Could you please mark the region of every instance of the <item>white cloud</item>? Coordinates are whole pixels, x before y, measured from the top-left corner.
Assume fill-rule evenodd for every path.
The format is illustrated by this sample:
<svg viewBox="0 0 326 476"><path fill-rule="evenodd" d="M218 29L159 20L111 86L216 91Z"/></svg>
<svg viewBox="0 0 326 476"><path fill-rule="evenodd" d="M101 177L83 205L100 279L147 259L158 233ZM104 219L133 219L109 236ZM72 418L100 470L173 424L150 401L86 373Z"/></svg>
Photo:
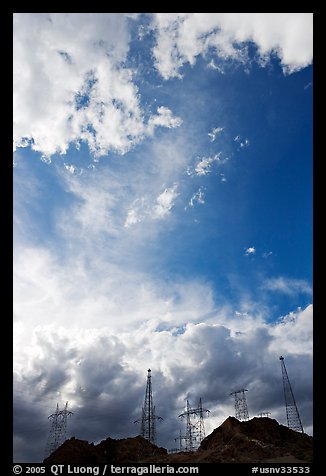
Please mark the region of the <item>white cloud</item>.
<svg viewBox="0 0 326 476"><path fill-rule="evenodd" d="M290 358L297 359L297 368L306 368L298 381L299 395L307 400L307 419L311 422L309 406L312 307L294 313L271 325L263 304L240 303L218 307L223 300L209 284L199 279L159 276L159 266L152 266L153 253L157 264L167 242L161 243L159 254L152 236L164 228L183 189L182 175L193 152L193 144L171 131L171 137L152 141L118 167L101 163L91 164L84 174L72 164L65 163L58 182L52 177L53 185L64 188L65 203L51 204L51 237L39 234L31 203L36 207L45 199L44 186L37 177L21 173L15 192L15 221L23 231L15 238L14 265L14 364L16 409L15 446L26 458L42 457L47 417L57 402L69 400L76 417L70 422L76 437L97 441L108 436L125 437L137 432L131 422L139 416L148 366L153 368L154 395L158 413L165 417L165 425L158 434L160 443L169 447L178 428L172 415L177 415L187 396L194 402L201 395L213 414L206 428L209 432L233 412L233 403L228 396L234 385L249 385L253 403L255 394L273 406L273 417L283 405L274 389L280 377L277 365L279 339ZM20 77L25 84L19 84L16 99L17 139L23 147L33 137L32 146L43 153L64 152L72 141L85 140L97 155L109 149L123 152L159 127L175 128L182 123L164 105L145 121L131 71L122 66L128 52L129 38L126 18L122 15L108 17L56 14L20 15L15 17L16 68L26 66ZM206 176L214 165L227 161L218 155L202 157L190 175ZM204 202L204 190L201 186L190 200L192 204ZM35 438L30 438L31 422L42 429Z"/></svg>
<svg viewBox="0 0 326 476"><path fill-rule="evenodd" d="M235 311L235 316L240 317L244 317L248 316L248 312L243 312Z"/></svg>
<svg viewBox="0 0 326 476"><path fill-rule="evenodd" d="M179 178L184 172L186 162L189 155L187 145L180 137L176 139L163 137L150 143L146 149L134 154L132 160L126 160L117 171L114 164L98 164L86 173L61 174L60 178L63 182L65 191L71 199L70 207L61 207L56 216L56 228L67 238L79 241L81 237L92 246L100 236L118 239L124 249L119 251L124 255L130 246L123 240L128 240L129 234L133 234L133 244L136 239L135 232L140 243L152 236L156 235L163 227L163 221L169 217L172 212L176 199L181 193L178 189ZM24 202L24 195L20 199Z"/></svg>
<svg viewBox="0 0 326 476"><path fill-rule="evenodd" d="M202 187L200 187L197 192L194 193L190 199L188 203L188 206L193 207L196 203L201 204L205 204L205 197L204 188Z"/></svg>
<svg viewBox="0 0 326 476"><path fill-rule="evenodd" d="M195 175L202 176L207 175L211 173L213 164L223 165L224 164L229 160L227 157L223 158L221 158L221 152L218 153L213 156L209 157L202 157L198 163L193 167L188 167L187 172L188 175Z"/></svg>
<svg viewBox="0 0 326 476"><path fill-rule="evenodd" d="M240 142L240 146L241 148L246 147L248 147L250 144L249 140L247 138L242 142Z"/></svg>
<svg viewBox="0 0 326 476"><path fill-rule="evenodd" d="M234 386L245 385L250 390L250 409L255 412L261 410L259 401L264 401L275 417L284 423L283 402L274 382L282 382L277 356L284 352L288 360L296 359L296 368L305 369L296 380L296 398L299 403L305 402L304 422L311 420L309 401L312 330L312 305L270 325L262 312L256 312L250 303L238 303L237 312L230 306L218 307L219 300L208 283L197 280L163 280L158 276L135 269L129 257L125 262L115 263L125 246L130 249L130 256L138 253L133 233L122 249L117 245L124 237L120 230L115 245L117 256L107 255L111 242L104 243L98 236L91 233L91 216L99 205L91 197L89 187L83 196L90 201L87 205L91 246L83 239L79 242L76 228L65 259L58 259L57 252L39 247L17 246L14 255L14 363L15 397L23 400L16 405L21 412L15 419L15 448L30 458L41 458L45 436L41 433L29 446L31 428L21 422L31 419L47 432L44 423L56 402L68 401L76 416L69 424L68 430L77 437L94 441L110 436L120 438L136 434L137 430L131 423L138 417L144 394L146 370L150 365L153 371L154 397L158 414L164 417L166 424L158 433L160 444L170 447L178 427L172 415L178 415L186 397L196 402L200 396L212 413L207 432L219 425L233 411L233 402L228 396ZM175 183L157 196L163 215L170 209L176 197L177 187ZM36 418L31 413L35 406L39 409ZM78 181L79 177L67 175L69 180ZM94 226L100 218L94 215Z"/></svg>
<svg viewBox="0 0 326 476"><path fill-rule="evenodd" d="M256 248L252 246L253 247L247 247L249 248L245 249L245 253L243 253L247 256L251 255L255 255L256 253Z"/></svg>
<svg viewBox="0 0 326 476"><path fill-rule="evenodd" d="M148 196L146 197L137 198L131 205L128 210L126 219L124 225L127 228L148 219L160 220L166 218L170 213L174 205L176 198L181 194L177 191L178 185L176 182L172 187L164 189L157 197L153 199Z"/></svg>
<svg viewBox="0 0 326 476"><path fill-rule="evenodd" d="M114 275L114 270L107 266L98 274L74 269L69 262L60 267L50 256L35 248L15 262L15 295L14 360L15 399L22 395L24 406L20 406L23 417L15 419L16 433L23 441L30 438L30 425L24 426L21 422L32 418L29 411L37 405L39 415L32 420L46 431L44 423L56 402L68 401L75 416L68 424L68 433L83 439L98 441L108 436L119 438L135 435L138 430L131 423L139 416L146 383L146 368L152 368L154 397L157 413L164 418L165 425L158 429L159 443L169 448L179 429L175 418L181 411L185 397L196 403L201 396L206 407L211 410L210 421L205 422L207 434L235 411L229 392L240 385L249 388L248 399L251 416L261 410L262 402L281 423L285 423L278 356L284 354L295 385L295 394L305 424L311 422L311 404L312 306L280 319L275 325L267 324L260 316L254 317L251 312L235 311L235 318L225 309L216 309L209 285L193 282L174 284L144 281L144 276ZM42 457L44 437L41 433L37 446L25 450L29 455L34 451L38 458ZM15 441L16 452L20 443ZM78 281L78 288L71 284Z"/></svg>
<svg viewBox="0 0 326 476"><path fill-rule="evenodd" d="M278 277L276 278L272 278L268 279L263 283L262 288L269 291L282 293L288 295L295 295L299 293L310 295L312 294L312 289L310 285L305 280L297 279L293 279L282 277Z"/></svg>
<svg viewBox="0 0 326 476"><path fill-rule="evenodd" d="M179 194L177 191L178 185L174 184L173 186L164 190L156 199L156 203L152 210L152 214L153 218L157 218L160 219L164 217L169 214L174 205L175 200Z"/></svg>
<svg viewBox="0 0 326 476"><path fill-rule="evenodd" d="M270 346L270 350L274 350L282 354L296 353L312 355L313 349L313 338L312 334L313 320L313 306L309 305L303 310L299 309L295 312L292 312L281 318L275 327L270 331L273 336L273 340Z"/></svg>
<svg viewBox="0 0 326 476"><path fill-rule="evenodd" d="M241 149L242 148L249 147L250 143L249 139L245 138L243 139L239 136L241 135L237 135L234 139L235 142L239 143Z"/></svg>
<svg viewBox="0 0 326 476"><path fill-rule="evenodd" d="M76 173L77 169L74 165L70 164L66 164L65 162L64 166L66 170L72 174Z"/></svg>
<svg viewBox="0 0 326 476"><path fill-rule="evenodd" d="M128 228L129 227L137 223L139 223L145 218L148 213L148 208L146 205L146 201L145 197L135 199L128 210L126 221L125 220L124 226Z"/></svg>
<svg viewBox="0 0 326 476"><path fill-rule="evenodd" d="M145 137L153 134L155 127L178 127L182 119L174 118L169 108L159 107L157 115L153 115L146 121L140 104L139 91L133 81L131 70L123 66L128 54L130 37L128 23L129 15L122 14L60 13L48 14L18 13L14 16L14 43L13 48L14 70L13 98L14 124L14 148L30 145L35 151L39 151L47 161L55 153L65 154L70 144L79 145L81 141L85 142L96 157L114 151L123 154Z"/></svg>
<svg viewBox="0 0 326 476"><path fill-rule="evenodd" d="M227 60L249 63L245 42L252 42L256 45L258 52L258 60L261 65L265 65L272 54L277 54L281 61L282 66L285 73L291 73L299 70L312 63L313 53L313 13L307 13L155 13L153 19L152 25L156 33L156 44L153 50L156 66L163 78L181 77L180 68L187 63L194 65L199 55L205 57L210 53L214 54L214 61L210 59L210 67L217 69Z"/></svg>
<svg viewBox="0 0 326 476"><path fill-rule="evenodd" d="M273 255L273 252L271 251L266 251L268 252L264 252L262 255L263 258L267 258Z"/></svg>
<svg viewBox="0 0 326 476"><path fill-rule="evenodd" d="M203 158L200 162L199 161L195 167L195 171L196 175L206 175L210 173L211 171L211 165L214 161L214 159L209 157L210 158Z"/></svg>
<svg viewBox="0 0 326 476"><path fill-rule="evenodd" d="M215 129L214 127L210 133L208 133L209 138L210 136L211 142L213 142L215 141L218 134L220 133L225 129L222 127L216 127Z"/></svg>
<svg viewBox="0 0 326 476"><path fill-rule="evenodd" d="M207 67L210 69L216 70L221 74L225 74L225 72L223 68L223 67L220 66L215 63L213 59L207 64Z"/></svg>
<svg viewBox="0 0 326 476"><path fill-rule="evenodd" d="M148 124L148 128L151 133L153 133L155 127L159 126L163 127L172 128L178 127L182 124L182 120L178 117L174 117L171 111L171 110L166 107L161 106L157 108L157 115L151 117Z"/></svg>

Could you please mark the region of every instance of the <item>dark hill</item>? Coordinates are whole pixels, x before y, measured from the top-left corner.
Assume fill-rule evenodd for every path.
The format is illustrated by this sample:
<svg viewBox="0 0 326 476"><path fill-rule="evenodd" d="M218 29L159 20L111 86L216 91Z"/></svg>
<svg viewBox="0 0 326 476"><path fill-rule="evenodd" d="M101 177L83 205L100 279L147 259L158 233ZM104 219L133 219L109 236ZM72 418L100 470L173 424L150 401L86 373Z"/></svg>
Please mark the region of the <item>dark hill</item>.
<svg viewBox="0 0 326 476"><path fill-rule="evenodd" d="M136 437L116 440L109 437L96 445L90 444L86 441L73 438L69 439L48 457L44 461L44 463L55 464L61 464L92 465L104 463L135 463L141 461L146 458L154 458L162 454L167 454L167 450L156 446L150 443L145 439L140 436Z"/></svg>
<svg viewBox="0 0 326 476"><path fill-rule="evenodd" d="M221 426L216 429L202 441L199 451L210 452L214 460L221 462L257 462L274 458L287 457L292 461L301 460L307 462L312 462L313 454L312 442L313 438L306 434L299 433L279 424L276 420L268 418L254 418L248 421L241 422L233 417L229 417Z"/></svg>
<svg viewBox="0 0 326 476"><path fill-rule="evenodd" d="M172 454L167 454L167 450L153 445L141 437L129 438L117 440L110 438L102 441L97 445L73 438L69 439L47 458L43 462L51 464L68 464L91 465L103 463L138 463L142 462L153 463L241 463L278 462L286 463L297 462L305 463L312 462L313 454L313 437L300 433L279 424L276 420L268 418L254 418L248 421L242 422L233 417L228 417L224 422L202 441L200 448L194 452L187 452Z"/></svg>

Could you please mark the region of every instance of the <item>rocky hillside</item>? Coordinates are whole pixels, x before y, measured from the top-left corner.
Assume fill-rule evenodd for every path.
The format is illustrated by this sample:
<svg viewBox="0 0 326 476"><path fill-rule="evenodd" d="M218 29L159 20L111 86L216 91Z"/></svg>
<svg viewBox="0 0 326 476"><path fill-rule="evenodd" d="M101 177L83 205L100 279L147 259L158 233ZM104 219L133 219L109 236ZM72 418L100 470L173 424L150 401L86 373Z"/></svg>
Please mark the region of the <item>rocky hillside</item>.
<svg viewBox="0 0 326 476"><path fill-rule="evenodd" d="M48 457L44 461L44 463L55 464L61 464L92 465L106 463L131 463L140 462L147 458L153 458L153 460L161 455L167 454L167 450L156 446L150 443L140 436L136 437L116 440L109 437L98 444L90 443L86 441L73 438L69 439Z"/></svg>
<svg viewBox="0 0 326 476"><path fill-rule="evenodd" d="M230 416L224 423L203 440L199 452L205 452L210 454L214 461L221 462L260 462L270 460L276 458L288 457L288 462L301 460L307 462L312 462L312 437L289 429L289 428L279 424L276 420L268 418L254 418L248 421L241 422Z"/></svg>
<svg viewBox="0 0 326 476"><path fill-rule="evenodd" d="M254 418L243 423L232 417L228 417L224 422L202 441L200 448L194 452L187 452L172 454L167 454L167 450L153 445L141 437L129 438L116 440L109 437L96 445L73 438L68 440L43 462L53 464L77 464L82 465L108 463L138 463L142 462L153 463L243 463L276 462L289 463L294 462L312 462L313 454L312 444L313 438L305 434L299 433L279 424L276 420L268 418Z"/></svg>

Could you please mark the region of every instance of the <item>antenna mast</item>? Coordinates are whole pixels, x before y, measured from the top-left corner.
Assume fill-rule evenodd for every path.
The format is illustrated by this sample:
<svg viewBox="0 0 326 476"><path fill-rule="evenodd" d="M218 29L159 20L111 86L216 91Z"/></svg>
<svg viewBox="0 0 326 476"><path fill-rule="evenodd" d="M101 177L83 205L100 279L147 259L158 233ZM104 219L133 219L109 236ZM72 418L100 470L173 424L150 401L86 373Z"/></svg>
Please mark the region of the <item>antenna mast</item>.
<svg viewBox="0 0 326 476"><path fill-rule="evenodd" d="M142 408L142 416L140 420L136 420L135 422L141 422L141 435L151 443L156 445L156 420L163 420L162 418L155 415L155 407L153 404L152 388L151 375L151 369L148 369L147 382L145 395L144 404Z"/></svg>
<svg viewBox="0 0 326 476"><path fill-rule="evenodd" d="M298 409L296 403L293 392L288 375L284 360L284 357L280 356L279 358L281 362L284 395L285 401L286 412L287 422L288 428L292 429L292 430L304 433L304 432Z"/></svg>

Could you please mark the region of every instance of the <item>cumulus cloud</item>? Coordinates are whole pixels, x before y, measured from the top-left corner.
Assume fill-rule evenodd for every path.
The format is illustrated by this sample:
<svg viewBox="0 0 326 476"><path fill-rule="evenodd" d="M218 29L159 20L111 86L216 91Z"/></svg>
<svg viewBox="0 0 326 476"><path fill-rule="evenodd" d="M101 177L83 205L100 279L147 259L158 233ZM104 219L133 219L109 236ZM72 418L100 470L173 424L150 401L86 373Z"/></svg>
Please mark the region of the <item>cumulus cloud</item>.
<svg viewBox="0 0 326 476"><path fill-rule="evenodd" d="M148 135L152 135L156 127L178 127L182 119L174 118L170 110L162 106L146 120L140 103L139 90L133 82L133 71L125 66L129 49L130 34L129 27L130 15L121 14L61 13L48 14L16 13L14 17L14 40L13 49L14 95L13 100L14 122L14 148L30 146L47 160L55 153L65 154L71 143L78 147L84 141L95 156L105 155L109 150L123 154Z"/></svg>
<svg viewBox="0 0 326 476"><path fill-rule="evenodd" d="M274 292L276 292L288 295L295 295L299 293L310 295L312 294L312 289L310 285L304 280L298 279L293 279L282 277L275 278L271 278L266 280L262 285L263 289Z"/></svg>
<svg viewBox="0 0 326 476"><path fill-rule="evenodd" d="M97 442L108 436L120 438L139 434L139 428L132 422L139 418L145 389L147 368L152 367L154 396L157 413L165 419L158 429L158 443L168 448L174 447L173 438L178 436L180 425L177 417L184 407L186 397L194 406L201 396L204 405L212 411L205 423L207 434L234 413L233 402L228 393L240 386L247 387L250 416L266 408L281 422L285 423L281 377L278 361L279 353L284 353L289 367L305 369L300 374L292 373L296 386L296 395L304 425L311 425L311 372L312 306L283 317L275 324L269 324L263 313L254 313L252 306L240 303L237 311L230 306L218 307L215 294L209 283L193 280L175 279L169 282L153 274L142 272L132 266L132 255L137 255L137 241L132 233L121 249L117 244L125 239L122 232L123 216L118 223L112 212L124 195L124 189L116 188L119 181L110 183L109 190L98 186L99 174L87 185L80 176L67 174L67 183L77 196L82 198L77 229L62 228L64 233L73 233L67 245L68 252L62 261L54 251L39 247L17 247L14 256L14 408L15 453L17 460L34 462L42 460L44 445L49 429L47 416L53 412L57 401L61 405L67 400L74 414L68 423L68 435ZM177 183L152 196L158 219L169 215L178 193ZM112 230L118 230L117 241L105 242L109 249L114 242L116 256L103 245L100 230L109 224L107 212L111 212ZM65 219L71 222L79 208L71 207ZM140 214L144 204L141 198L134 206ZM101 192L100 202L96 201L96 183ZM130 251L125 263L122 258L127 247ZM80 241L78 235L82 223L85 228Z"/></svg>
<svg viewBox="0 0 326 476"><path fill-rule="evenodd" d="M227 416L234 414L233 402L229 395L235 388L245 386L249 391L247 397L251 417L263 409L268 409L281 423L285 424L281 375L278 358L284 352L304 425L309 425L311 420L311 409L308 404L311 397L311 375L312 307L308 306L290 321L281 320L274 327L243 313L233 321L230 316L217 314L211 323L201 322L202 311L197 308L197 322L178 324L159 319L148 320L131 332L127 330L118 333L112 329L113 320L100 328L65 325L61 327L44 324L33 330L30 341L24 348L25 365L15 366L15 387L17 391L15 403L18 409L15 420L15 449L35 462L42 458L45 438L48 431L47 417L53 410L56 402L70 401L70 409L75 413L68 424L68 435L97 442L108 436L119 438L138 434L140 429L131 423L140 416L146 381L146 370L150 366L152 370L154 398L157 413L165 419L157 429L158 443L168 448L173 447L173 438L178 436L180 425L177 415L181 413L187 397L194 406L201 396L205 407L211 410L210 418L205 421L207 434L221 423ZM41 437L28 443L32 430L24 421L32 421L38 426ZM24 405L20 406L19 393L24 396ZM37 415L33 415L34 406L38 407Z"/></svg>
<svg viewBox="0 0 326 476"><path fill-rule="evenodd" d="M280 318L277 325L271 330L274 339L270 346L271 350L279 351L281 356L282 353L287 354L291 353L295 355L298 351L298 344L300 341L300 354L312 355L313 347L312 331L313 309L313 305L308 305L304 310L300 308Z"/></svg>
<svg viewBox="0 0 326 476"><path fill-rule="evenodd" d="M15 175L14 326L14 444L16 461L41 461L49 428L47 416L68 400L74 414L68 423L68 435L97 442L108 436L120 438L139 434L139 428L132 422L140 417L148 367L152 367L154 398L157 413L165 419L158 428L158 443L170 449L179 433L180 423L177 416L183 411L187 397L194 406L200 397L212 413L205 423L207 434L235 412L230 392L241 385L247 387L250 416L268 409L281 423L285 422L279 354L284 354L295 386L295 393L305 428L312 425L311 402L312 306L296 310L271 324L266 302L227 302L210 283L197 276L176 276L160 266L169 245L166 228L184 195L192 207L205 201L204 188L188 190L184 173L194 152L192 142L175 134L182 121L169 108L161 105L155 111L144 107L127 61L130 41L128 23L138 17L132 15L62 14L17 14L15 18L15 138L17 147L30 146L44 155L47 161L54 152L64 153L71 144L86 143L95 156L110 151L123 153L147 136L152 137L158 127L168 128L171 137L160 137L133 151L132 160L95 162L83 169L67 158L59 167L44 167L42 174L33 176L33 167L18 160ZM156 67L164 69L166 77L180 74L180 67L186 62L195 62L196 33L179 34L179 20L171 26L172 13L160 18L162 38L156 48ZM197 158L188 174L201 178L228 160L216 155ZM267 292L301 287L267 280ZM232 46L229 53L221 48L214 62L223 56L241 59L240 49ZM164 30L170 29L176 45L173 51ZM196 17L203 29L211 28L204 17ZM159 55L163 40L167 42L166 57ZM213 44L214 31L202 41ZM185 29L192 14L183 14ZM249 246L247 255L255 255L256 249ZM185 49L189 52L186 60L179 52ZM216 128L211 131L211 139L219 133ZM159 232L163 234L162 240L153 240ZM217 173L218 180L226 180L224 174ZM188 36L195 41L181 43Z"/></svg>
<svg viewBox="0 0 326 476"><path fill-rule="evenodd" d="M244 251L245 256L254 255L256 254L256 249L253 245L252 247L247 247L249 248L245 249L245 253Z"/></svg>
<svg viewBox="0 0 326 476"><path fill-rule="evenodd" d="M257 48L257 60L262 65L266 64L270 57L275 54L279 57L284 73L291 73L299 70L311 64L313 56L313 13L183 13L156 13L153 18L152 26L156 34L156 44L153 50L156 66L163 78L182 77L180 70L187 63L194 65L198 56L207 57L210 52L214 57L209 60L210 67L217 69L228 60L237 61L245 64L249 63L247 48L247 42L253 42Z"/></svg>

